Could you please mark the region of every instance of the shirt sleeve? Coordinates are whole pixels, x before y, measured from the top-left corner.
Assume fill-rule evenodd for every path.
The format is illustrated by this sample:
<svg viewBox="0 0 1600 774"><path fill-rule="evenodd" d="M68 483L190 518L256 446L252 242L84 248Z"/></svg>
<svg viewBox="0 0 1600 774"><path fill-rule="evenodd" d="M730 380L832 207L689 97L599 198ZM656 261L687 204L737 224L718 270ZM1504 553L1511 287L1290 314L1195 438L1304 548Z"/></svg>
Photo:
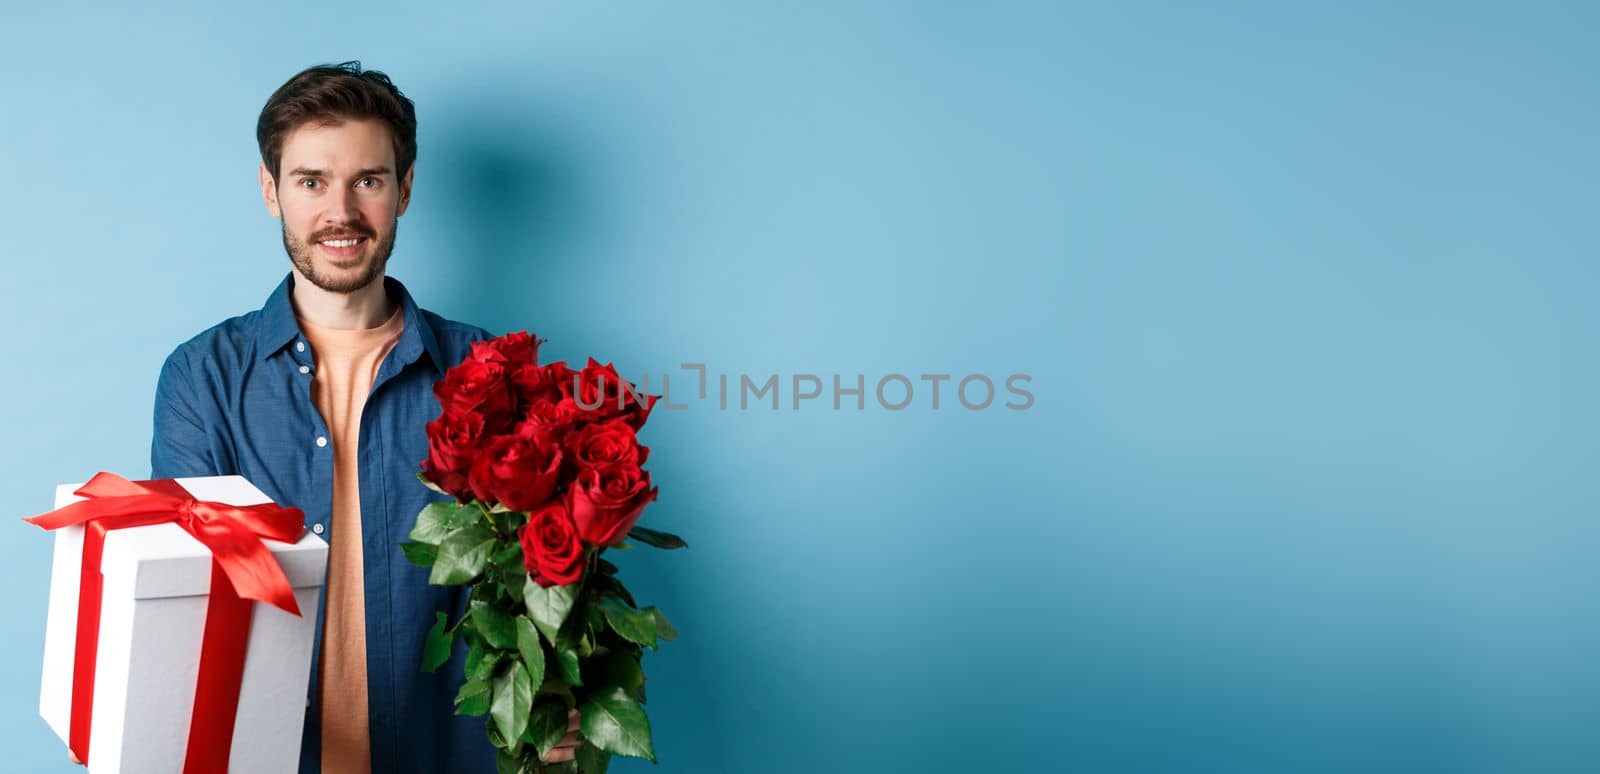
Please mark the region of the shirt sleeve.
<svg viewBox="0 0 1600 774"><path fill-rule="evenodd" d="M151 456L152 479L221 475L195 405L195 392L184 354L178 351L169 356L163 366L158 380L155 399Z"/></svg>

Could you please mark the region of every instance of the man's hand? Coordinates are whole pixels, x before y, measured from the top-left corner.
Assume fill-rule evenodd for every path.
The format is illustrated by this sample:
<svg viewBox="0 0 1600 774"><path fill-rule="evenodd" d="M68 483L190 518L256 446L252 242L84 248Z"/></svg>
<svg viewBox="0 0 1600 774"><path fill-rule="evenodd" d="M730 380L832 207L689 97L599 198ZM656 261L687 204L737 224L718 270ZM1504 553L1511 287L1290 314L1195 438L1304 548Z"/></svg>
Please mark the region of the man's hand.
<svg viewBox="0 0 1600 774"><path fill-rule="evenodd" d="M574 760L576 749L581 743L576 736L580 726L580 714L577 709L571 709L569 713L568 733L540 760L545 763L559 763Z"/></svg>
<svg viewBox="0 0 1600 774"><path fill-rule="evenodd" d="M71 749L69 748L68 752L69 761L74 764L83 765L82 761L78 759Z"/></svg>

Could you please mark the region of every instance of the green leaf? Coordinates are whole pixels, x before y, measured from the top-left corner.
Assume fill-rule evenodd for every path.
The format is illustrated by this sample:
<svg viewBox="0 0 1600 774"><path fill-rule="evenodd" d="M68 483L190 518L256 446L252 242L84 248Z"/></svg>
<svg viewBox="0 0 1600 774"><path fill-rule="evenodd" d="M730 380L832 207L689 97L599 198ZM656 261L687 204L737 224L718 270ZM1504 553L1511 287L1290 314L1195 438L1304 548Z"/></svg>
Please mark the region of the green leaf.
<svg viewBox="0 0 1600 774"><path fill-rule="evenodd" d="M631 545L625 542L619 542L605 547L609 550L628 550L633 549Z"/></svg>
<svg viewBox="0 0 1600 774"><path fill-rule="evenodd" d="M491 563L502 568L511 567L522 571L522 549L520 543L512 542L491 557Z"/></svg>
<svg viewBox="0 0 1600 774"><path fill-rule="evenodd" d="M597 598L609 595L619 596L631 606L638 607L632 595L616 576L599 573L591 573L585 581L585 589L593 589L596 593L590 596ZM610 564L601 559L598 564Z"/></svg>
<svg viewBox="0 0 1600 774"><path fill-rule="evenodd" d="M517 638L515 625L511 616L488 602L474 600L470 606L470 612L474 625L490 646L503 649L513 649L517 647Z"/></svg>
<svg viewBox="0 0 1600 774"><path fill-rule="evenodd" d="M514 598L521 603L521 589L528 576L523 564L522 547L514 538L510 543L491 557L490 565L494 568L490 576L501 585L508 599Z"/></svg>
<svg viewBox="0 0 1600 774"><path fill-rule="evenodd" d="M515 756L508 753L502 749L498 749L496 762L497 770L497 774L521 774L521 763L520 756Z"/></svg>
<svg viewBox="0 0 1600 774"><path fill-rule="evenodd" d="M491 747L499 749L504 749L510 746L500 733L495 723L492 721L484 724L487 739Z"/></svg>
<svg viewBox="0 0 1600 774"><path fill-rule="evenodd" d="M569 685L578 686L583 685L579 664L579 657L575 644L571 642L569 638L563 635L554 645L555 655L563 677Z"/></svg>
<svg viewBox="0 0 1600 774"><path fill-rule="evenodd" d="M580 707L581 718L580 725L583 735L599 748L613 754L644 758L655 762L648 719L641 705L620 688L614 688L609 691L592 695Z"/></svg>
<svg viewBox="0 0 1600 774"><path fill-rule="evenodd" d="M584 664L584 673L587 679L587 683L593 690L602 691L615 687L623 689L638 699L644 680L644 674L638 658L628 651L611 651Z"/></svg>
<svg viewBox="0 0 1600 774"><path fill-rule="evenodd" d="M601 749L592 743L586 741L576 750L575 761L579 770L583 774L606 774L612 754Z"/></svg>
<svg viewBox="0 0 1600 774"><path fill-rule="evenodd" d="M490 710L492 719L503 738L509 741L518 740L526 730L532 705L533 689L528 672L518 660L511 660L510 667L496 677L493 684L493 699Z"/></svg>
<svg viewBox="0 0 1600 774"><path fill-rule="evenodd" d="M577 702L570 687L562 675L556 674L547 665L545 680L539 685L535 693L536 697L558 697L562 699L564 706L571 707Z"/></svg>
<svg viewBox="0 0 1600 774"><path fill-rule="evenodd" d="M471 679L464 683L455 698L455 714L475 717L485 715L490 709L490 686L488 682L476 679Z"/></svg>
<svg viewBox="0 0 1600 774"><path fill-rule="evenodd" d="M626 640L654 649L656 645L656 619L651 613L634 609L619 597L607 596L601 598L600 603L607 620L615 631Z"/></svg>
<svg viewBox="0 0 1600 774"><path fill-rule="evenodd" d="M453 636L446 633L447 615L443 612L436 612L436 622L429 630L426 635L420 671L430 673L435 670L449 659L454 640Z"/></svg>
<svg viewBox="0 0 1600 774"><path fill-rule="evenodd" d="M559 630L571 609L577 594L577 584L561 586L540 587L530 576L525 582L523 588L524 601L530 618L548 641L554 644Z"/></svg>
<svg viewBox="0 0 1600 774"><path fill-rule="evenodd" d="M455 714L462 716L481 717L489 711L490 703L490 694L487 690L466 698L456 704Z"/></svg>
<svg viewBox="0 0 1600 774"><path fill-rule="evenodd" d="M505 510L492 510L485 508L486 517L497 532L508 535L516 533L517 529L523 522L525 518L521 512Z"/></svg>
<svg viewBox="0 0 1600 774"><path fill-rule="evenodd" d="M659 638L668 641L675 641L678 635L677 631L667 618L656 607L652 606L645 609L656 619L656 633Z"/></svg>
<svg viewBox="0 0 1600 774"><path fill-rule="evenodd" d="M534 745L541 759L565 736L568 723L568 705L562 701L545 699L536 704L523 738L525 742Z"/></svg>
<svg viewBox="0 0 1600 774"><path fill-rule="evenodd" d="M476 664L469 664L466 671L467 677L471 679L476 679L487 683L492 677L504 657L504 652L495 650L481 651L482 655Z"/></svg>
<svg viewBox="0 0 1600 774"><path fill-rule="evenodd" d="M598 601L599 597L592 594L586 596L584 611L587 626L592 631L604 631L607 625L605 619L604 613Z"/></svg>
<svg viewBox="0 0 1600 774"><path fill-rule="evenodd" d="M545 667L544 651L540 641L540 636L532 620L525 616L517 616L515 620L516 636L516 646L529 673L531 685L538 686L544 681Z"/></svg>
<svg viewBox="0 0 1600 774"><path fill-rule="evenodd" d="M461 505L461 509L456 518L462 527L471 524L483 524L488 518L487 508L482 502L475 500Z"/></svg>
<svg viewBox="0 0 1600 774"><path fill-rule="evenodd" d="M654 530L640 526L635 526L629 531L628 536L642 543L664 549L674 549L685 548L689 545L680 537L670 533Z"/></svg>
<svg viewBox="0 0 1600 774"><path fill-rule="evenodd" d="M506 610L515 607L521 602L520 593L522 578L518 577L515 583L516 593L506 587L504 578L496 578L489 582L483 582L491 580L486 574L484 581L480 581L478 585L484 588L488 597L487 601L491 601Z"/></svg>
<svg viewBox="0 0 1600 774"><path fill-rule="evenodd" d="M477 515L474 509L461 506L453 501L440 501L428 504L419 513L415 524L409 535L410 540L432 545L438 545L452 532L477 521Z"/></svg>
<svg viewBox="0 0 1600 774"><path fill-rule="evenodd" d="M433 585L457 585L467 583L481 574L496 541L493 533L480 525L471 525L455 531L439 545L439 552L428 581Z"/></svg>
<svg viewBox="0 0 1600 774"><path fill-rule="evenodd" d="M424 487L436 493L449 496L449 493L445 491L437 485L430 481L422 472L418 472L415 477Z"/></svg>
<svg viewBox="0 0 1600 774"><path fill-rule="evenodd" d="M429 544L417 542L404 542L399 545L409 563L421 567L430 567L437 561L437 547Z"/></svg>
<svg viewBox="0 0 1600 774"><path fill-rule="evenodd" d="M455 700L458 703L470 697L489 691L490 687L489 681L473 677L464 682L458 690Z"/></svg>

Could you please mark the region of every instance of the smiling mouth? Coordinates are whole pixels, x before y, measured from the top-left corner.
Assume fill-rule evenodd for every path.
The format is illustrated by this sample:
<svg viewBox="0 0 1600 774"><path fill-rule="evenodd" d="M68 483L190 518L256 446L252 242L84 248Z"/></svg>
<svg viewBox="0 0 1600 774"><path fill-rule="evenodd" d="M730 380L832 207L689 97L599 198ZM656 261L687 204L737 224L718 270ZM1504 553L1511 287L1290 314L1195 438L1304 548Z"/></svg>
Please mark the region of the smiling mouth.
<svg viewBox="0 0 1600 774"><path fill-rule="evenodd" d="M368 238L364 236L355 236L335 239L324 239L316 242L320 253L331 266L339 270L352 270L362 265L366 254L366 245Z"/></svg>
<svg viewBox="0 0 1600 774"><path fill-rule="evenodd" d="M324 240L319 241L318 244L328 248L339 249L343 249L358 246L368 240L366 237L351 237L347 238Z"/></svg>

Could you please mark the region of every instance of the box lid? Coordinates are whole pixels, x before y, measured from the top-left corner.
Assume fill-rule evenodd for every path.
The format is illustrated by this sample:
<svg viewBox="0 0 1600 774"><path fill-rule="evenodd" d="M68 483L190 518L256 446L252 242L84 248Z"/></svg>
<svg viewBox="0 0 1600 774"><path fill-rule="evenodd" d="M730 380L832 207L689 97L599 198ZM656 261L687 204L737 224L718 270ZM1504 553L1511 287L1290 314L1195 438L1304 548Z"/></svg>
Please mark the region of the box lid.
<svg viewBox="0 0 1600 774"><path fill-rule="evenodd" d="M113 530L107 533L101 564L102 575L108 580L107 588L131 588L136 599L202 595L209 594L212 559L210 550L175 522ZM320 537L305 530L300 539L293 544L269 539L261 540L272 552L293 587L300 588L321 586L325 579L328 546ZM178 478L174 480L197 499L243 506L273 502L243 476L226 476ZM61 484L56 491L56 508L85 499L73 493L81 484Z"/></svg>

